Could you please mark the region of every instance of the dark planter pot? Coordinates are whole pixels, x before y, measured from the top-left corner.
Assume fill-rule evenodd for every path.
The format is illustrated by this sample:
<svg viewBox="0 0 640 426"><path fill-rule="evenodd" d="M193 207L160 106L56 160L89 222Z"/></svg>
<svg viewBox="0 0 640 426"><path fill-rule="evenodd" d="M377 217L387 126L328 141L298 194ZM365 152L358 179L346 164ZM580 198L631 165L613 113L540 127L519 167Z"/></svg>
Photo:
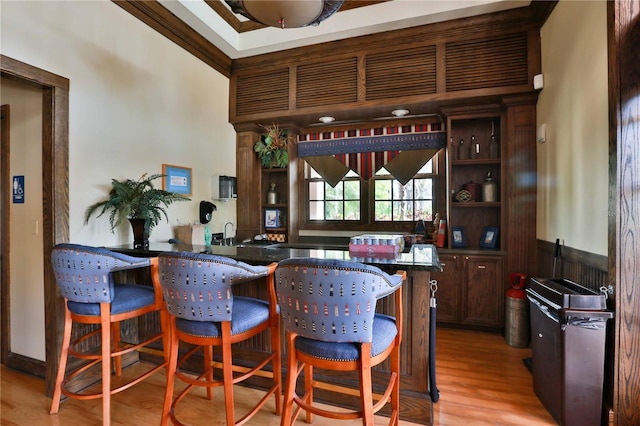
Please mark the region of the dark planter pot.
<svg viewBox="0 0 640 426"><path fill-rule="evenodd" d="M134 242L133 244L134 248L149 248L149 227L148 220L134 218L129 220L130 224L131 224L134 236Z"/></svg>

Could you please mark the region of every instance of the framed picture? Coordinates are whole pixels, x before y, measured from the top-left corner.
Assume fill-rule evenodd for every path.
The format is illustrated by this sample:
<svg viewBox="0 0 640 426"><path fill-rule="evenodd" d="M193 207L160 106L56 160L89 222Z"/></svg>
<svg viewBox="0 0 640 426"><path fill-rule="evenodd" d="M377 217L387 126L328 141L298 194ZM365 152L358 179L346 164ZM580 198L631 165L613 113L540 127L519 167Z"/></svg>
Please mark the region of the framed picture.
<svg viewBox="0 0 640 426"><path fill-rule="evenodd" d="M485 248L494 249L496 248L499 232L499 228L495 227L484 227L481 237L480 243L480 247Z"/></svg>
<svg viewBox="0 0 640 426"><path fill-rule="evenodd" d="M463 227L452 227L452 248L467 248L467 240L465 230Z"/></svg>
<svg viewBox="0 0 640 426"><path fill-rule="evenodd" d="M265 209L265 228L277 228L281 227L281 222L280 211L276 209Z"/></svg>
<svg viewBox="0 0 640 426"><path fill-rule="evenodd" d="M163 190L164 190L187 196L192 196L192 169L190 168L166 164L162 164L162 174L165 175L163 179Z"/></svg>

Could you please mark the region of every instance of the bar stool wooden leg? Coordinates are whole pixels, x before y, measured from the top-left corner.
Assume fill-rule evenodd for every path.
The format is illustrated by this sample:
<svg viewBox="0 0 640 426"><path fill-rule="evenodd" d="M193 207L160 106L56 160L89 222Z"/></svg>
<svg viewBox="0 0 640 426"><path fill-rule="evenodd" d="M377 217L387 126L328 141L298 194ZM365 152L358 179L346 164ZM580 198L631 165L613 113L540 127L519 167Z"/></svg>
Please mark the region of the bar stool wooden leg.
<svg viewBox="0 0 640 426"><path fill-rule="evenodd" d="M50 412L50 414L57 414L59 410L61 395L62 383L64 379L65 372L68 360L68 355L71 338L72 324L71 314L68 309L65 309L64 326L61 351L56 379ZM67 302L65 299L65 306Z"/></svg>
<svg viewBox="0 0 640 426"><path fill-rule="evenodd" d="M111 394L110 390L111 368L111 353L110 349L111 345L110 308L110 303L101 303L100 306L101 313L102 353L102 389L103 411L103 426L110 426L110 404Z"/></svg>
<svg viewBox="0 0 640 426"><path fill-rule="evenodd" d="M179 343L177 334L175 328L175 317L171 317L169 320L169 336L170 342L168 343L169 353L169 360L167 368L167 377L161 422L161 426L168 426L170 419L174 388L179 348Z"/></svg>

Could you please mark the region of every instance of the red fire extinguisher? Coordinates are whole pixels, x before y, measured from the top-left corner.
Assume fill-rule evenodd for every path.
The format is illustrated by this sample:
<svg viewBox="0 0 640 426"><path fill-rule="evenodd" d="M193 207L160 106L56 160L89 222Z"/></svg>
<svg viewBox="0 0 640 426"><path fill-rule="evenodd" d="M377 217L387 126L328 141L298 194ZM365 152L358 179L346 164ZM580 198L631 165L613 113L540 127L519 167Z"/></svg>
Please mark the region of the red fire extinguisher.
<svg viewBox="0 0 640 426"><path fill-rule="evenodd" d="M526 275L519 273L512 273L508 276L512 287L506 292L506 301L505 312L506 316L505 323L505 339L508 345L516 347L528 347L530 338L529 315L529 305L526 296L525 288L526 282Z"/></svg>

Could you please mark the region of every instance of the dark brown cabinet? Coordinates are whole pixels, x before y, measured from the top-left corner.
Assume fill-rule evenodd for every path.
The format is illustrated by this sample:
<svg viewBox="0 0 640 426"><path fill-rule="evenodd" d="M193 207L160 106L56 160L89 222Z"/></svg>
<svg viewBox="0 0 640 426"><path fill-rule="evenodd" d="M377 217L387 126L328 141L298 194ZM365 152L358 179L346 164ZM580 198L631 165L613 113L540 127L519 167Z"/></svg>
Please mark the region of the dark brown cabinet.
<svg viewBox="0 0 640 426"><path fill-rule="evenodd" d="M462 260L463 281L462 304L462 313L461 324L502 328L504 321L504 297L505 291L503 283L503 262L502 257L475 255L463 255Z"/></svg>
<svg viewBox="0 0 640 426"><path fill-rule="evenodd" d="M431 278L438 281L438 289L436 293L437 305L437 323L441 325L476 328L495 329L502 328L504 321L504 298L505 290L503 282L504 269L503 264L503 257L498 255L440 253L439 257L444 271L437 273L431 273Z"/></svg>
<svg viewBox="0 0 640 426"><path fill-rule="evenodd" d="M437 280L437 288L436 295L437 305L437 324L456 324L460 323L461 315L461 290L462 286L460 266L458 260L462 256L455 254L447 254L439 253L439 257L442 268L442 272L431 272L431 280Z"/></svg>

